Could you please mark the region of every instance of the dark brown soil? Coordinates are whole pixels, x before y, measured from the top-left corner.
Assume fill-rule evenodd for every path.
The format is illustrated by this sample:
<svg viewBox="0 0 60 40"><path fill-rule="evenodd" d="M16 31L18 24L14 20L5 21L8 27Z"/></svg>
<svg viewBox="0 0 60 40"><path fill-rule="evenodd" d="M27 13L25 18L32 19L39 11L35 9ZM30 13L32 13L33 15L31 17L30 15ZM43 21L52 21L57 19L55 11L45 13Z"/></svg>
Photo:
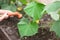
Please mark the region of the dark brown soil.
<svg viewBox="0 0 60 40"><path fill-rule="evenodd" d="M14 17L14 18L8 18L7 20L4 20L3 22L0 22L0 30L2 33L0 33L1 34L3 33L4 35L0 35L1 40L7 40L8 39L8 40L19 40L20 39L18 35L18 31L17 31L17 24L19 20L17 18ZM7 39L2 39L6 37ZM4 36L5 35L5 37ZM3 38L2 37L3 37Z"/></svg>
<svg viewBox="0 0 60 40"><path fill-rule="evenodd" d="M18 34L17 24L19 22L19 19L17 19L16 17L13 17L13 18L8 18L7 20L4 20L4 21L0 22L0 40L60 40L56 36L55 32L52 31L49 31L49 27L45 27L45 28L43 28L41 27L41 28L39 28L38 33L36 33L35 35L32 36L29 36L29 37L23 37L23 38L20 38L19 34ZM45 21L45 22L41 22L39 25L41 26L41 24L44 24L45 23L46 24L45 22L49 21L47 19L42 20ZM48 24L48 23L47 24Z"/></svg>

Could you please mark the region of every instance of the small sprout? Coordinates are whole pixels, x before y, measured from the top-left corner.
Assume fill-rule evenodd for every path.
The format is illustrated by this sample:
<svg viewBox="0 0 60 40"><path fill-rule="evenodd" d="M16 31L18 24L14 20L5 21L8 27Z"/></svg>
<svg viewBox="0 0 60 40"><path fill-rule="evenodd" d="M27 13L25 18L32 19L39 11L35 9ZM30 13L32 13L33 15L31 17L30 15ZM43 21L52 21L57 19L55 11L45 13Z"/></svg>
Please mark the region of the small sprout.
<svg viewBox="0 0 60 40"><path fill-rule="evenodd" d="M20 11L22 10L22 7L18 7L17 10Z"/></svg>
<svg viewBox="0 0 60 40"><path fill-rule="evenodd" d="M39 20L36 20L37 25L39 22Z"/></svg>

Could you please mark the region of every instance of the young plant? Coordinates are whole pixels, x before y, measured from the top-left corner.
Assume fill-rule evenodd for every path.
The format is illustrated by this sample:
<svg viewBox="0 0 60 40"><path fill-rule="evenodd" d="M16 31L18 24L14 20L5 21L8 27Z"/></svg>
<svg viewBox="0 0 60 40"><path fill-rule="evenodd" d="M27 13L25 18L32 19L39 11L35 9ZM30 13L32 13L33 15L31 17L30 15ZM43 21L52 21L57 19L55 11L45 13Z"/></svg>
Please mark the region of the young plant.
<svg viewBox="0 0 60 40"><path fill-rule="evenodd" d="M27 19L29 18L22 18L22 20L20 20L19 24L18 22L18 29L21 36L21 37L26 36L31 36L37 33L38 32L38 28L39 28L37 23L35 22L38 20L42 17L44 10L44 6L46 6L40 3L38 3L34 1L35 2L32 2L25 7L24 10L29 17L31 17L32 20L31 21Z"/></svg>
<svg viewBox="0 0 60 40"><path fill-rule="evenodd" d="M38 26L39 20L42 18L43 15L44 15L44 12L47 12L47 14L49 14L54 21L51 26L51 24L50 31L53 31L56 32L56 33L60 37L60 1L56 1L52 3L47 5L45 5L44 3L39 3L39 2L36 2L36 0L34 1L34 0L32 0L28 3L28 1L27 0L24 1L24 0L17 0L22 3L23 5L28 5L24 8L24 11L26 13L26 15L28 15L27 17L23 17L20 21L17 26L18 26L19 33L21 37L24 37L24 36L32 36L33 35L35 35L38 32L38 28L40 27ZM20 16L23 16L18 13L18 12L16 12L17 6L15 4L16 3L16 0L10 0L6 2L6 0L4 0L5 2L4 4L2 0L0 0L0 7L1 7L1 9L3 9L3 10L9 10L15 12L11 14L11 13L8 13L9 16L14 15L14 16L17 16L18 18L20 18ZM5 17L5 15L7 15L6 12L5 15L2 18ZM13 1L13 3L10 2ZM30 3L30 2L32 2ZM15 14L14 14L15 13ZM20 16L19 16L20 15Z"/></svg>
<svg viewBox="0 0 60 40"><path fill-rule="evenodd" d="M34 2L29 3L24 9L25 13L30 17L32 18L32 21L28 20L28 18L22 18L18 24L18 26L17 24L19 32L21 36L21 37L26 36L31 36L37 33L38 32L38 28L39 28L37 23L35 22L40 19L41 19L45 11L47 12L47 14L51 15L51 18L56 22L53 23L51 28L50 29L51 31L55 31L58 36L60 36L60 30L59 32L60 28L59 30L60 26L60 21L59 17L60 11L59 12L60 8L60 1L57 1L52 3L48 5L47 6L40 3L34 1Z"/></svg>

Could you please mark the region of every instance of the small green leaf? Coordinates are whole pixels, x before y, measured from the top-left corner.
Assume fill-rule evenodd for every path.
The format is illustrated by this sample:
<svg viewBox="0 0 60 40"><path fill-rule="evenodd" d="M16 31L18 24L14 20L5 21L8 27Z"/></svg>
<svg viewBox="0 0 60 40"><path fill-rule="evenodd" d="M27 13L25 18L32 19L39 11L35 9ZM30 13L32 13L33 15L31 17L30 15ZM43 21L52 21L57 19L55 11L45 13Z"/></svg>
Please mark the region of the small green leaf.
<svg viewBox="0 0 60 40"><path fill-rule="evenodd" d="M44 5L40 3L35 2L31 2L31 3L27 5L24 9L24 10L26 13L27 14L33 18L34 21L35 19L35 21L41 18L43 14L42 11L43 13L44 7L46 5Z"/></svg>
<svg viewBox="0 0 60 40"><path fill-rule="evenodd" d="M30 22L26 19L23 19L22 21L18 23L18 29L21 36L21 37L26 36L31 36L37 33L38 31L38 25L34 22Z"/></svg>
<svg viewBox="0 0 60 40"><path fill-rule="evenodd" d="M3 4L1 9L13 11L16 11L16 6L11 4L12 5L4 4L4 6Z"/></svg>
<svg viewBox="0 0 60 40"><path fill-rule="evenodd" d="M49 29L52 31L56 32L57 36L59 36L60 38L60 20L55 22L54 22L51 28Z"/></svg>
<svg viewBox="0 0 60 40"><path fill-rule="evenodd" d="M16 2L16 0L12 0L10 1Z"/></svg>
<svg viewBox="0 0 60 40"><path fill-rule="evenodd" d="M27 0L18 0L23 4L27 4Z"/></svg>
<svg viewBox="0 0 60 40"><path fill-rule="evenodd" d="M0 2L0 6L3 4L1 0Z"/></svg>

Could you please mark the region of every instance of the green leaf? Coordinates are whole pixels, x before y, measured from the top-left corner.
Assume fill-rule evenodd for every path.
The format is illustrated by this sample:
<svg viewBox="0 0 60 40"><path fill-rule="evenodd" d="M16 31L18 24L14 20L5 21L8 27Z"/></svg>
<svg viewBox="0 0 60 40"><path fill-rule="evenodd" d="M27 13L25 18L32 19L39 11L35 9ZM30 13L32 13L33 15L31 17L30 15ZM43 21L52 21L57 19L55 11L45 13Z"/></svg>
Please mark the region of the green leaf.
<svg viewBox="0 0 60 40"><path fill-rule="evenodd" d="M0 0L0 7L2 4L2 0Z"/></svg>
<svg viewBox="0 0 60 40"><path fill-rule="evenodd" d="M27 4L27 0L18 0L23 4Z"/></svg>
<svg viewBox="0 0 60 40"><path fill-rule="evenodd" d="M47 14L50 14L52 19L56 21L59 20L59 14L56 12L52 12Z"/></svg>
<svg viewBox="0 0 60 40"><path fill-rule="evenodd" d="M26 36L31 36L37 33L38 31L38 25L34 22L30 22L26 19L24 19L18 23L18 29L21 36L21 37Z"/></svg>
<svg viewBox="0 0 60 40"><path fill-rule="evenodd" d="M43 14L42 11L43 13L44 5L43 4L35 2L31 2L31 3L27 5L24 9L24 11L25 11L27 15L31 16L33 19L34 20L36 21L37 20L41 18Z"/></svg>
<svg viewBox="0 0 60 40"><path fill-rule="evenodd" d="M49 29L52 31L56 32L56 33L60 38L60 20L55 22L54 22L51 28Z"/></svg>
<svg viewBox="0 0 60 40"><path fill-rule="evenodd" d="M55 1L57 2L54 2L46 6L45 9L47 12L47 13L51 15L52 19L56 20L55 21L59 20L59 16L58 12L60 8L60 1Z"/></svg>
<svg viewBox="0 0 60 40"><path fill-rule="evenodd" d="M16 6L11 4L12 5L5 4L3 6L2 4L2 9L6 10L15 11L16 11Z"/></svg>
<svg viewBox="0 0 60 40"><path fill-rule="evenodd" d="M58 11L56 10L60 9L60 1L55 1L57 2L54 2L46 6L45 9L48 13L51 12Z"/></svg>
<svg viewBox="0 0 60 40"><path fill-rule="evenodd" d="M16 0L12 0L10 1L16 2Z"/></svg>
<svg viewBox="0 0 60 40"><path fill-rule="evenodd" d="M34 0L28 0L31 2L36 1Z"/></svg>

